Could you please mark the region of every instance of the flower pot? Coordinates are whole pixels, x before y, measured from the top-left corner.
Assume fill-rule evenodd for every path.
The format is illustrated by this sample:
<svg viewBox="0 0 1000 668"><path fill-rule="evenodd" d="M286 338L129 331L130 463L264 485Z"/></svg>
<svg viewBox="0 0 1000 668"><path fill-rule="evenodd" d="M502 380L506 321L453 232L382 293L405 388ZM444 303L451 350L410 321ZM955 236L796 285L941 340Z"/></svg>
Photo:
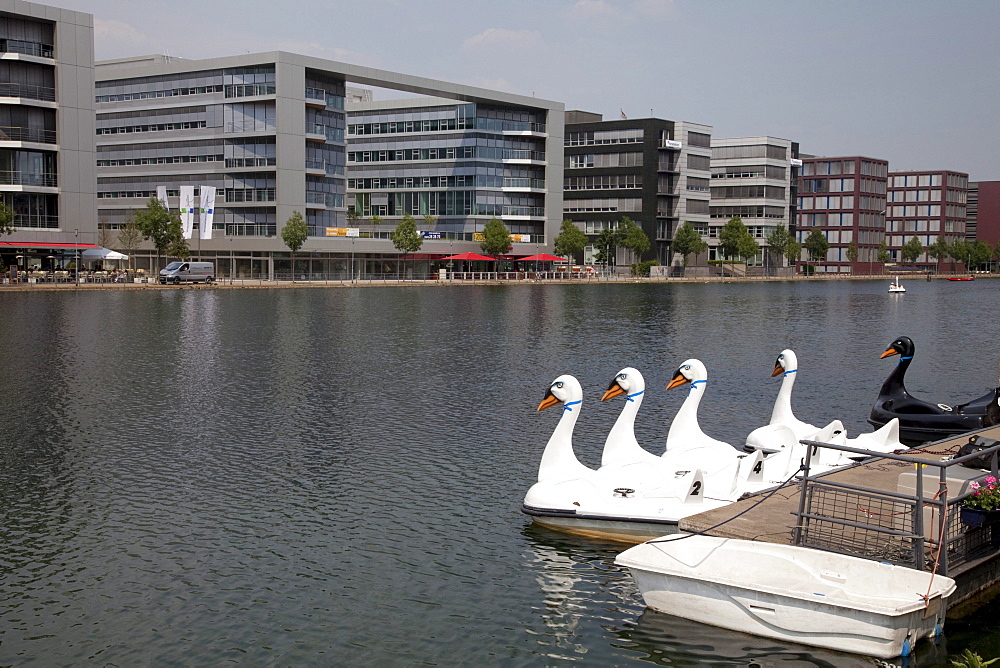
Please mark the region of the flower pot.
<svg viewBox="0 0 1000 668"><path fill-rule="evenodd" d="M975 528L995 524L1000 521L1000 510L987 510L968 508L963 507L960 510L961 521L965 526ZM1000 530L996 533L1000 534Z"/></svg>

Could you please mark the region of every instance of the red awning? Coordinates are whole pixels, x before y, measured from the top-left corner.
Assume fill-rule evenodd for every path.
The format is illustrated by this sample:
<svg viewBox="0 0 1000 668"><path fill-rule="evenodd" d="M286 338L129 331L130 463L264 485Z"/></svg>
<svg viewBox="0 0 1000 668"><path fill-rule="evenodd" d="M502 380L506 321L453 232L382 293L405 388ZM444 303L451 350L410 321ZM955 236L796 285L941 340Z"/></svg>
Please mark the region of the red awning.
<svg viewBox="0 0 1000 668"><path fill-rule="evenodd" d="M46 249L95 249L101 247L95 244L71 243L47 242L22 242L4 241L0 243L0 248Z"/></svg>
<svg viewBox="0 0 1000 668"><path fill-rule="evenodd" d="M441 258L443 260L457 260L480 261L494 261L494 258L469 252Z"/></svg>
<svg viewBox="0 0 1000 668"><path fill-rule="evenodd" d="M557 262L568 262L565 258L556 256L549 254L543 253L535 255L519 258L518 261L534 261Z"/></svg>

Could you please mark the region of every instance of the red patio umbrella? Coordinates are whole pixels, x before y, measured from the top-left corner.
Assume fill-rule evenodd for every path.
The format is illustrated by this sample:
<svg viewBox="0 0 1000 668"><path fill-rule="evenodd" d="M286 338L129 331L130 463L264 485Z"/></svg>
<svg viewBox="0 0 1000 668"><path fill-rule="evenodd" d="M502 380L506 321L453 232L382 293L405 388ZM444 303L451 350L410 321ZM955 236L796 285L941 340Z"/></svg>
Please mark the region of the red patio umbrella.
<svg viewBox="0 0 1000 668"><path fill-rule="evenodd" d="M494 258L470 252L454 255L442 258L442 260L458 260L481 261L494 261Z"/></svg>
<svg viewBox="0 0 1000 668"><path fill-rule="evenodd" d="M566 262L565 258L552 255L550 254L543 253L535 255L519 258L518 261L555 262Z"/></svg>

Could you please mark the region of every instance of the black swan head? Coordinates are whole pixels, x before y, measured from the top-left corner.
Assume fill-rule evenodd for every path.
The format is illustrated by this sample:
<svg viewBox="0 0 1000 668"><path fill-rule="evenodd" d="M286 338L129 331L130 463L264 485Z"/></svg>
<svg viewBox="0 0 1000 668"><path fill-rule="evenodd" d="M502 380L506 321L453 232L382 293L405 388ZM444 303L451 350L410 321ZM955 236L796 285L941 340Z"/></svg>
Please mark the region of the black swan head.
<svg viewBox="0 0 1000 668"><path fill-rule="evenodd" d="M903 358L909 358L913 356L915 349L915 345L910 337L904 336L900 336L892 342L884 352L880 355L880 359L895 355L899 355Z"/></svg>

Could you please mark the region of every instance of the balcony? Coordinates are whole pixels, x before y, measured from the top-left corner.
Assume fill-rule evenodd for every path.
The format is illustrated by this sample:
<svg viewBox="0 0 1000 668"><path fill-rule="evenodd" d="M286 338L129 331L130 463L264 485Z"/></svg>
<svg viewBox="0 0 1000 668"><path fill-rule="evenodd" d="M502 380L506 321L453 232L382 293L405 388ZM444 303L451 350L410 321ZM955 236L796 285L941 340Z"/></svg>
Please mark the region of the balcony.
<svg viewBox="0 0 1000 668"><path fill-rule="evenodd" d="M58 177L56 173L34 173L18 171L0 171L0 186L20 186L58 188Z"/></svg>
<svg viewBox="0 0 1000 668"><path fill-rule="evenodd" d="M314 160L306 159L305 164L305 170L307 174L322 176L326 176L327 173L326 160Z"/></svg>
<svg viewBox="0 0 1000 668"><path fill-rule="evenodd" d="M544 179L519 178L503 178L502 190L508 192L543 192L545 188L545 183Z"/></svg>
<svg viewBox="0 0 1000 668"><path fill-rule="evenodd" d="M51 102L55 102L55 89L51 87L47 87L28 84L12 83L0 83L0 97L28 99Z"/></svg>
<svg viewBox="0 0 1000 668"><path fill-rule="evenodd" d="M306 139L310 141L325 142L329 141L344 143L344 130L323 124L314 123L312 124L307 124L305 130Z"/></svg>
<svg viewBox="0 0 1000 668"><path fill-rule="evenodd" d="M502 127L502 131L504 135L515 136L546 136L546 126L544 123L522 122L505 122Z"/></svg>
<svg viewBox="0 0 1000 668"><path fill-rule="evenodd" d="M502 210L502 218L527 219L544 218L545 212L544 207L512 206L504 206Z"/></svg>
<svg viewBox="0 0 1000 668"><path fill-rule="evenodd" d="M321 89L306 87L304 93L304 100L307 105L319 108L325 108L327 103L327 93L325 90Z"/></svg>
<svg viewBox="0 0 1000 668"><path fill-rule="evenodd" d="M52 45L15 39L0 39L0 53L8 53L32 56L41 58L54 59L54 49Z"/></svg>
<svg viewBox="0 0 1000 668"><path fill-rule="evenodd" d="M511 149L503 152L502 160L507 163L524 164L545 164L545 152L541 151L535 151L524 149L519 150Z"/></svg>
<svg viewBox="0 0 1000 668"><path fill-rule="evenodd" d="M306 207L310 209L324 209L333 206L332 195L328 193L313 191L306 191L305 195Z"/></svg>
<svg viewBox="0 0 1000 668"><path fill-rule="evenodd" d="M57 144L57 139L56 130L45 130L12 126L0 126L0 142L10 141L11 142L29 142L51 144Z"/></svg>

